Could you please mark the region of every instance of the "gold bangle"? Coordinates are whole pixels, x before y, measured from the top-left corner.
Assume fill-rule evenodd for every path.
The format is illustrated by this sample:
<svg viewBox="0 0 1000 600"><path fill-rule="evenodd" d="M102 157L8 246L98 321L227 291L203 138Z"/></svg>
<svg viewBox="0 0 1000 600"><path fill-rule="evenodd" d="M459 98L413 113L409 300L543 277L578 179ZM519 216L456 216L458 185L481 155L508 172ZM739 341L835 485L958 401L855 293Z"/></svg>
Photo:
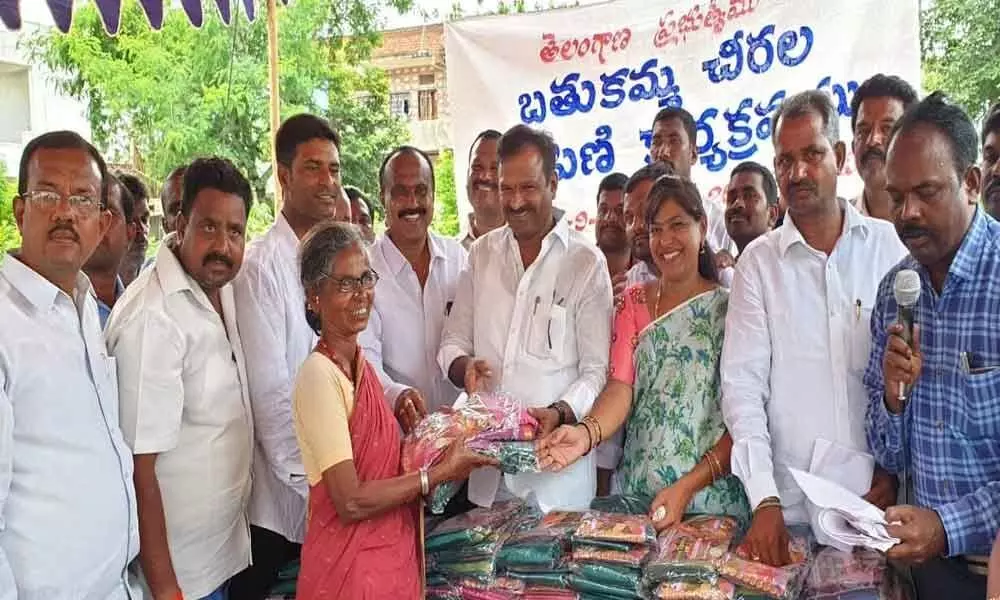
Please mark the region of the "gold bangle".
<svg viewBox="0 0 1000 600"><path fill-rule="evenodd" d="M601 426L599 422L594 416L588 415L584 420L592 424L595 429L596 435L596 439L598 444L604 440L603 436L603 432Z"/></svg>
<svg viewBox="0 0 1000 600"><path fill-rule="evenodd" d="M710 459L714 464L717 475L717 479L722 479L725 475L722 464L718 457L715 453L713 448L708 451L708 455Z"/></svg>

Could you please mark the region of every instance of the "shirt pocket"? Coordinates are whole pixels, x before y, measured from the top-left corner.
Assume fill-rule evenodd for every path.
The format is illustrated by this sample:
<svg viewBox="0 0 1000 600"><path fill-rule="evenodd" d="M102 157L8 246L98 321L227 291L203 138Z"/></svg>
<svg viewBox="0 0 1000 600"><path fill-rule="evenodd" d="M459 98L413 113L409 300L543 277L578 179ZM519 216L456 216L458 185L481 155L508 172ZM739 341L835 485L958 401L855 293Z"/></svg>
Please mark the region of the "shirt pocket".
<svg viewBox="0 0 1000 600"><path fill-rule="evenodd" d="M850 321L848 327L848 340L849 366L852 371L863 376L869 363L872 348L870 323L872 314L872 307L854 304L850 308Z"/></svg>
<svg viewBox="0 0 1000 600"><path fill-rule="evenodd" d="M551 304L547 311L538 311L530 322L529 329L527 352L534 358L542 360L560 362L564 354L567 330L567 321L568 317L566 308L557 304Z"/></svg>
<svg viewBox="0 0 1000 600"><path fill-rule="evenodd" d="M989 364L973 372L964 375L964 397L961 403L963 415L959 421L963 428L962 434L966 437L972 439L986 439L993 440L1000 445L1000 365Z"/></svg>

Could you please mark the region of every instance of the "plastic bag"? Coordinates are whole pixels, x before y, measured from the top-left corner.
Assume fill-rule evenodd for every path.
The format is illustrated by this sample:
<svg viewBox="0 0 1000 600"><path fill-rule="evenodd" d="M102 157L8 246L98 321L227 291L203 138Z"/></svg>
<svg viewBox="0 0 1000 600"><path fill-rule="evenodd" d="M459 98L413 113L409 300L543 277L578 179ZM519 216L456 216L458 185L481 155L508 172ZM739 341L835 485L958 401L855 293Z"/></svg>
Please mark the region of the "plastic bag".
<svg viewBox="0 0 1000 600"><path fill-rule="evenodd" d="M584 578L592 582L600 583L624 590L633 590L638 593L641 588L641 579L642 573L639 569L600 564L575 564L571 569L574 575Z"/></svg>
<svg viewBox="0 0 1000 600"><path fill-rule="evenodd" d="M530 587L565 588L568 586L566 577L570 574L568 570L537 571L526 569L508 569L506 573L507 577L522 581Z"/></svg>
<svg viewBox="0 0 1000 600"><path fill-rule="evenodd" d="M631 550L625 551L613 550L601 547L578 544L574 544L572 558L575 563L594 563L627 566L639 569L651 551L647 546L635 545Z"/></svg>
<svg viewBox="0 0 1000 600"><path fill-rule="evenodd" d="M506 531L519 515L524 514L527 509L526 505L520 500L495 503L492 508L477 508L442 522L426 536L425 551L429 553L458 546L481 544L496 540Z"/></svg>
<svg viewBox="0 0 1000 600"><path fill-rule="evenodd" d="M806 578L804 597L808 600L818 600L837 597L842 594L864 590L878 591L887 577L888 565L885 556L871 549L856 548L851 552L844 552L826 546L818 552Z"/></svg>
<svg viewBox="0 0 1000 600"><path fill-rule="evenodd" d="M683 582L669 582L661 583L656 589L653 597L657 600L732 600L735 596L735 586L724 580L715 584L707 583Z"/></svg>
<svg viewBox="0 0 1000 600"><path fill-rule="evenodd" d="M522 600L581 600L579 595L575 590L531 586L526 589L525 593L521 596Z"/></svg>
<svg viewBox="0 0 1000 600"><path fill-rule="evenodd" d="M684 526L681 524L664 530L659 536L656 549L645 568L646 580L652 583L668 581L703 581L713 583L718 580L717 563L727 554L730 541L719 535L707 538L696 535L697 529Z"/></svg>
<svg viewBox="0 0 1000 600"><path fill-rule="evenodd" d="M652 498L642 498L637 496L623 495L609 495L611 496L595 497L592 501L590 507L592 510L611 513L629 514L638 515L649 515Z"/></svg>
<svg viewBox="0 0 1000 600"><path fill-rule="evenodd" d="M792 600L796 598L801 590L807 564L805 560L780 568L774 567L761 563L745 560L734 554L730 554L720 562L719 572L734 584L747 588L751 591L760 592L778 600Z"/></svg>
<svg viewBox="0 0 1000 600"><path fill-rule="evenodd" d="M635 599L640 600L641 596L636 589L624 589L598 581L594 581L582 576L571 575L567 578L571 588L579 591L584 594L593 594L601 597L618 598L629 600Z"/></svg>
<svg viewBox="0 0 1000 600"><path fill-rule="evenodd" d="M683 533L706 540L711 540L728 547L739 530L739 524L734 518L725 516L701 515L691 517L672 527Z"/></svg>
<svg viewBox="0 0 1000 600"><path fill-rule="evenodd" d="M497 569L525 567L544 569L555 569L561 564L566 553L566 547L558 532L551 532L540 528L526 532L517 534L508 538L497 554Z"/></svg>
<svg viewBox="0 0 1000 600"><path fill-rule="evenodd" d="M560 534L563 538L568 539L577 530L584 515L582 512L560 511L551 511L542 517L539 527L551 532Z"/></svg>
<svg viewBox="0 0 1000 600"><path fill-rule="evenodd" d="M469 449L498 460L500 464L499 468L503 473L515 475L529 473L537 473L541 471L534 442L526 441L505 442L501 441L489 441L477 439L468 443Z"/></svg>
<svg viewBox="0 0 1000 600"><path fill-rule="evenodd" d="M456 589L449 585L443 585L441 586L428 586L425 590L425 600L461 600L461 597Z"/></svg>
<svg viewBox="0 0 1000 600"><path fill-rule="evenodd" d="M574 542L578 541L590 544L597 542L608 542L620 544L637 544L652 547L656 542L656 532L649 517L645 515L630 515L590 511L585 514L573 537Z"/></svg>

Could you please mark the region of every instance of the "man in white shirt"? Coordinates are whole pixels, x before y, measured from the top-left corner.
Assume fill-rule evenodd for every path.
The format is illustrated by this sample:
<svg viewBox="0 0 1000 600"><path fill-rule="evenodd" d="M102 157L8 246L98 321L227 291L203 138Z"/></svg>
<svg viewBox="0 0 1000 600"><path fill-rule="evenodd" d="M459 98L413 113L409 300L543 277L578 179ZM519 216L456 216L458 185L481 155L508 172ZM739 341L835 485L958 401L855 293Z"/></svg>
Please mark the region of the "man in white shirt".
<svg viewBox="0 0 1000 600"><path fill-rule="evenodd" d="M230 597L251 600L263 598L275 582L279 571L288 561L298 557L304 533L308 488L293 425L291 398L295 376L318 339L305 318L305 295L300 283L297 253L299 240L318 222L335 217L341 186L340 137L322 118L302 113L286 120L278 131L275 141L283 203L274 225L247 248L243 267L235 282L237 317L240 334L245 348L256 443L250 514L254 564L231 582Z"/></svg>
<svg viewBox="0 0 1000 600"><path fill-rule="evenodd" d="M432 164L426 154L412 146L403 146L392 151L383 162L379 173L382 203L385 209L387 230L371 249L371 267L380 275L375 289L374 306L368 326L359 338L367 359L378 373L387 403L408 430L424 412L452 405L459 391L437 367L436 359L445 319L452 306L460 274L466 262L466 252L458 241L437 236L429 231L434 214L434 176Z"/></svg>
<svg viewBox="0 0 1000 600"><path fill-rule="evenodd" d="M892 128L907 108L918 100L917 92L904 80L896 76L889 76L879 73L862 83L854 93L851 103L851 121L853 136L852 147L858 172L864 183L862 194L853 200L854 207L864 215L892 222L892 201L886 189L886 157Z"/></svg>
<svg viewBox="0 0 1000 600"><path fill-rule="evenodd" d="M134 455L136 488L141 536L140 564L145 582L153 598L221 598L227 581L250 564L250 537L247 517L253 449L252 423L243 351L237 326L232 281L242 264L246 224L253 198L248 180L228 161L215 158L193 160L184 175L181 212L175 233L160 246L153 268L143 271L114 309L106 331L109 350L118 361L121 428Z"/></svg>
<svg viewBox="0 0 1000 600"><path fill-rule="evenodd" d="M108 229L111 218L106 209L106 165L96 149L75 133L63 131L44 134L26 144L20 163L18 195L13 202L15 220L23 239L20 252L4 257L0 266L0 503L0 600L126 600L139 598L138 589L129 584L128 567L139 551L131 457L118 425L118 397L114 358L108 358L90 285L81 268Z"/></svg>
<svg viewBox="0 0 1000 600"><path fill-rule="evenodd" d="M644 166L633 173L626 184L623 208L626 237L630 248L633 264L624 277L613 278L615 296L617 297L626 287L651 281L659 275L653 262L649 247L649 235L646 225L646 214L648 194L656 180L662 176L675 174L670 164L656 161Z"/></svg>
<svg viewBox="0 0 1000 600"><path fill-rule="evenodd" d="M689 112L683 108L665 107L658 112L653 121L649 154L651 161L659 161L671 166L676 175L690 179L692 170L698 159L697 148L697 128L695 120ZM716 264L719 269L732 265L735 246L725 230L724 206L703 196L709 229L707 239L711 250L716 253Z"/></svg>
<svg viewBox="0 0 1000 600"><path fill-rule="evenodd" d="M469 216L469 230L461 243L466 250L470 249L473 242L490 231L504 225L503 211L499 197L497 180L498 164L497 150L501 132L488 128L478 134L470 148L466 185L467 196L473 209Z"/></svg>
<svg viewBox="0 0 1000 600"><path fill-rule="evenodd" d="M774 116L775 173L789 209L783 225L752 242L740 256L730 298L722 360L723 416L733 438L732 471L743 483L755 514L744 544L754 558L777 566L789 562L786 523L808 523L806 499L792 478L788 467L809 470L815 441L822 439L858 452L866 452L865 417L868 400L862 380L870 352L869 318L881 277L907 253L891 224L863 216L836 195L837 175L847 155L844 143L839 140L837 113L829 97L820 91L808 91L786 99ZM884 507L895 500L895 480L877 469L867 499Z"/></svg>
<svg viewBox="0 0 1000 600"><path fill-rule="evenodd" d="M451 381L471 393L495 384L521 401L541 421L544 433L563 423L572 423L586 414L606 382L613 292L603 256L590 240L570 229L566 221L556 217L552 204L557 188L554 141L549 135L519 124L506 132L499 142L499 183L507 225L491 232L474 244L460 281L456 300L445 327L438 362ZM523 498L533 493L543 510L587 508L595 492L595 465L590 455L562 472L505 476L503 495L512 494ZM496 468L475 471L469 479L469 500L481 506L490 506L496 497L502 479Z"/></svg>
<svg viewBox="0 0 1000 600"><path fill-rule="evenodd" d="M731 172L725 195L726 208L725 217L727 232L736 245L738 250L737 259L750 243L773 229L779 212L777 185L774 175L764 166L754 161L746 161L737 165Z"/></svg>

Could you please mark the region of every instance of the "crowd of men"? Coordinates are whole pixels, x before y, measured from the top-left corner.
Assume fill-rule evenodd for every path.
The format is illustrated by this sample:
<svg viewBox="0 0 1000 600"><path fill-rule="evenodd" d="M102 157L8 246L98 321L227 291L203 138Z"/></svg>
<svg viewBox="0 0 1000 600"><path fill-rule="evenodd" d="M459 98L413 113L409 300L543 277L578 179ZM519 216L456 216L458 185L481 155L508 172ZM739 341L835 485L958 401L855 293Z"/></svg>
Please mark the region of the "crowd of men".
<svg viewBox="0 0 1000 600"><path fill-rule="evenodd" d="M546 429L583 418L606 382L613 298L627 286L657 277L646 228L646 195L662 176L690 177L697 160L695 119L685 109L667 108L655 115L649 166L607 176L596 189L596 241L572 229L555 203L558 186L552 137L524 126L479 133L471 147L466 191L472 207L465 239L451 240L433 232L435 178L432 160L418 148L402 146L387 154L379 172L378 209L341 178L341 136L324 120L304 113L287 119L275 136L282 209L265 235L247 244L246 227L253 199L245 176L226 159L202 157L169 173L160 195L166 239L148 262L149 192L134 176L110 174L98 150L74 133L53 131L30 141L22 154L14 212L24 242L0 267L0 600L118 599L149 598L263 599L303 542L308 490L292 420L292 389L297 370L316 344L299 279L298 243L312 227L328 218L352 222L362 230L378 280L370 324L361 341L391 406L449 407L461 391L487 376L532 405ZM853 151L865 190L853 201L838 197L837 181L847 155L831 100L818 91L787 98L775 117L774 168L746 161L732 170L721 209L709 208L709 244L731 294L722 362L722 410L734 443L732 465L755 509L747 542L765 563L787 563L787 525L810 522L806 501L788 469L807 467L817 438L873 454L878 465L865 499L886 508L892 534L901 540L887 555L911 566L920 598L984 598L986 557L1000 526L1000 226L1000 107L994 106L978 132L967 115L937 93L922 99L900 78L877 74L857 89L852 104ZM585 508L595 493L612 491L622 442L613 439L563 473L542 474L506 487L492 468L472 473L467 500L486 507L503 494L529 495L548 508ZM898 324L892 281L901 268L918 271L923 285L917 309L918 332L909 344ZM375 237L373 218L385 215L385 234ZM502 156L503 144L530 150ZM534 319L542 300L547 319Z"/></svg>

